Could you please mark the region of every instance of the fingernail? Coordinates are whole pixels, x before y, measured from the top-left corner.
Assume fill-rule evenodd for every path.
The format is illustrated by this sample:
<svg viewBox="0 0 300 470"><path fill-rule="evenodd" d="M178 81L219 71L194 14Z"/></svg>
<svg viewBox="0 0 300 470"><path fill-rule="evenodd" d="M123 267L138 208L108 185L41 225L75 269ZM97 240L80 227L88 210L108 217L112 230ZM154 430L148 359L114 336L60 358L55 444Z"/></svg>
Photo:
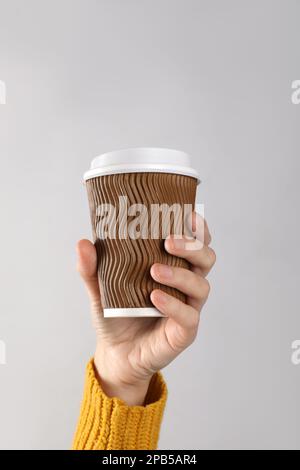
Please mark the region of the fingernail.
<svg viewBox="0 0 300 470"><path fill-rule="evenodd" d="M156 268L157 271L159 276L165 278L165 279L169 279L172 277L173 273L173 272L172 268L166 265L160 265L156 266Z"/></svg>
<svg viewBox="0 0 300 470"><path fill-rule="evenodd" d="M182 238L172 238L171 241L173 248L180 250L186 249L185 248L185 240Z"/></svg>

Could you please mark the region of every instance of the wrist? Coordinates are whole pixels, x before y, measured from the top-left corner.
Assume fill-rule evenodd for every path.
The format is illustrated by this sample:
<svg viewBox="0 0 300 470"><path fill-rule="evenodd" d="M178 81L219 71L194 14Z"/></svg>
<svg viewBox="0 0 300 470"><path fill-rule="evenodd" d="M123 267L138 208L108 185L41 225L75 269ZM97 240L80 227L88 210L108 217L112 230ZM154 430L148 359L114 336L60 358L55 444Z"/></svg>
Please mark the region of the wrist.
<svg viewBox="0 0 300 470"><path fill-rule="evenodd" d="M104 393L110 398L115 397L119 398L129 406L143 406L145 401L152 375L146 378L136 378L124 376L124 374L120 373L113 367L111 363L109 364L96 354L94 359L94 363L97 375L97 378Z"/></svg>

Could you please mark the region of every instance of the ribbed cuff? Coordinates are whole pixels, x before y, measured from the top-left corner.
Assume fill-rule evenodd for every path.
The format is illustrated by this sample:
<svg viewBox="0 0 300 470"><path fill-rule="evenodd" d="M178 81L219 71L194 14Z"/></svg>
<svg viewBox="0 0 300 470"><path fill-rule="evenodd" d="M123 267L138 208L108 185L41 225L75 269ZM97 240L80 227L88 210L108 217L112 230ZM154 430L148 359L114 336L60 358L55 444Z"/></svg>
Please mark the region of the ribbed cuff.
<svg viewBox="0 0 300 470"><path fill-rule="evenodd" d="M105 395L96 377L93 360L91 360L87 365L84 395L77 429L73 443L73 450L149 450L156 449L158 440L160 427L167 396L167 390L166 385L160 373L156 373L151 380L145 402L145 406L128 406L125 402L118 398L110 398Z"/></svg>

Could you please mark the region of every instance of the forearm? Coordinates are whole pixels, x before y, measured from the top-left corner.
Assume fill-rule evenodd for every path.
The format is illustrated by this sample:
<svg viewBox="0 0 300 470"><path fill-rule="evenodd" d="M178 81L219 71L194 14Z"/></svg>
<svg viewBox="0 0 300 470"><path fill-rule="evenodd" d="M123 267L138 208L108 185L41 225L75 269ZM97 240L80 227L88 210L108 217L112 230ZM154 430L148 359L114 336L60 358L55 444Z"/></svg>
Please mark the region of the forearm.
<svg viewBox="0 0 300 470"><path fill-rule="evenodd" d="M80 415L73 443L73 450L148 450L155 449L157 445L161 423L167 395L167 391L166 386L160 374L155 374L152 378L146 396L144 406L128 406L122 399L115 397L111 398L106 395L102 389L99 382L92 359L87 366L84 394Z"/></svg>

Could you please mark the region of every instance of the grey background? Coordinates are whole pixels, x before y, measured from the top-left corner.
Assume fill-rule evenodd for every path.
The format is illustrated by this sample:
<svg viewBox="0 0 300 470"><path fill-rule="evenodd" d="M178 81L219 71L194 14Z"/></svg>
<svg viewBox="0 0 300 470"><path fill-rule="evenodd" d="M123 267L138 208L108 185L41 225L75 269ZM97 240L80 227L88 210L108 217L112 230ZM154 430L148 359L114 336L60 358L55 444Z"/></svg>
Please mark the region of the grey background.
<svg viewBox="0 0 300 470"><path fill-rule="evenodd" d="M299 401L300 367L291 364L291 342L300 337L299 300L299 137L300 107L291 103L291 82L300 78L299 24L300 2L293 1L106 0L0 1L0 77L7 85L7 105L0 105L0 152L1 156L0 339L6 341L7 365L0 367L0 448L69 448L81 401L85 362L93 354L94 336L90 322L88 301L75 269L75 245L77 240L91 235L86 194L80 178L95 155L109 150L132 146L159 146L183 149L191 154L203 180L198 195L198 202L204 202L219 261L210 277L213 292L203 313L199 336L194 345L165 370L170 393L160 441L160 448L300 448L300 405Z"/></svg>

